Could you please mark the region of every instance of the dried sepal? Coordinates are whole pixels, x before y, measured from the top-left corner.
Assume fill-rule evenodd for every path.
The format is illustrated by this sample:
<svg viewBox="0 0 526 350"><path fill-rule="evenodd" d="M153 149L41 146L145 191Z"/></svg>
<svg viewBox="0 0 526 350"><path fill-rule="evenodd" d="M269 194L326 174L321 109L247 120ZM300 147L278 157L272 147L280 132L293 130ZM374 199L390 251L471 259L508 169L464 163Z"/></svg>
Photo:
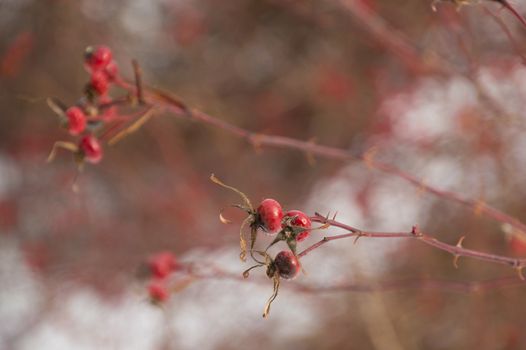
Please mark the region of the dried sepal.
<svg viewBox="0 0 526 350"><path fill-rule="evenodd" d="M47 159L47 162L52 162L54 159L59 148L60 149L64 149L68 151L75 153L73 154L78 154L78 147L74 143L63 141L58 141L56 142L55 142L49 155Z"/></svg>
<svg viewBox="0 0 526 350"><path fill-rule="evenodd" d="M244 271L243 272L242 274L245 279L249 277L249 274L251 270L257 268L261 266L263 266L263 264L261 263L258 264L253 266Z"/></svg>
<svg viewBox="0 0 526 350"><path fill-rule="evenodd" d="M271 296L267 302L265 306L264 311L262 317L263 315L263 318L269 317L268 316L270 312L270 308L272 303L276 298L278 294L280 284L280 280L278 272L276 271L273 276L272 278L274 283L273 284L273 292Z"/></svg>
<svg viewBox="0 0 526 350"><path fill-rule="evenodd" d="M237 189L231 186L225 184L220 180L213 174L211 174L210 179L211 181L220 186L231 190L237 193L242 199L246 207L252 212L254 211L253 207L250 201L246 195L244 193Z"/></svg>
<svg viewBox="0 0 526 350"><path fill-rule="evenodd" d="M243 222L240 228L239 235L240 233L240 250L241 248L240 257L241 261L246 261L247 244L246 240L244 236L244 227L252 220L251 216L248 216Z"/></svg>
<svg viewBox="0 0 526 350"><path fill-rule="evenodd" d="M223 210L221 210L219 214L219 219L221 223L226 224L231 224L232 222L232 221L224 217L223 212Z"/></svg>
<svg viewBox="0 0 526 350"><path fill-rule="evenodd" d="M257 237L257 228L255 225L251 225L250 243L250 249L251 251L255 248L254 247ZM249 218L251 218L250 216Z"/></svg>
<svg viewBox="0 0 526 350"><path fill-rule="evenodd" d="M137 131L148 121L154 116L155 108L150 106L140 117L129 126L118 133L109 140L108 143L111 147L127 136Z"/></svg>
<svg viewBox="0 0 526 350"><path fill-rule="evenodd" d="M61 101L56 98L51 97L46 99L47 104L54 113L61 117L65 117L65 112L67 108Z"/></svg>

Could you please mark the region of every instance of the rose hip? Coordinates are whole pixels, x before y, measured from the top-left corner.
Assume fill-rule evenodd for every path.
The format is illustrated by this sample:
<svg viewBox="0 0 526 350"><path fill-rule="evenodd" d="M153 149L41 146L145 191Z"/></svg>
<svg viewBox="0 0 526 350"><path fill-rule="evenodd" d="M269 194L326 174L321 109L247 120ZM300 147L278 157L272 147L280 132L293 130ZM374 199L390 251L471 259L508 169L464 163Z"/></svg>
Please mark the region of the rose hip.
<svg viewBox="0 0 526 350"><path fill-rule="evenodd" d="M153 276L159 279L163 279L165 278L176 269L177 265L176 259L174 255L170 252L161 252L151 257L148 261L148 265Z"/></svg>
<svg viewBox="0 0 526 350"><path fill-rule="evenodd" d="M82 109L76 106L74 106L67 109L65 113L67 118L67 128L69 133L73 135L77 135L81 133L85 130L87 121L86 116L82 110Z"/></svg>
<svg viewBox="0 0 526 350"><path fill-rule="evenodd" d="M310 218L306 214L301 211L297 210L291 210L284 214L284 219L289 218L295 218L290 221L290 224L293 226L303 227L310 230L312 224ZM300 242L306 239L309 235L309 230L308 230L297 233L295 241ZM282 228L285 228L286 225L282 224Z"/></svg>
<svg viewBox="0 0 526 350"><path fill-rule="evenodd" d="M259 223L263 229L269 233L275 233L280 230L281 226L281 221L283 217L283 214L281 206L276 200L272 199L266 199L262 201L257 209L257 214Z"/></svg>
<svg viewBox="0 0 526 350"><path fill-rule="evenodd" d="M301 268L301 265L297 257L290 251L282 251L278 253L274 260L274 264L280 276L285 279L292 279L297 276Z"/></svg>
<svg viewBox="0 0 526 350"><path fill-rule="evenodd" d="M78 146L79 152L83 159L91 163L97 163L101 161L103 154L102 145L101 147L100 143L97 138L92 135L85 135L80 141Z"/></svg>
<svg viewBox="0 0 526 350"><path fill-rule="evenodd" d="M96 47L88 47L85 51L85 63L87 67L90 71L99 71L105 69L112 60L112 53L110 49L106 46L101 45Z"/></svg>
<svg viewBox="0 0 526 350"><path fill-rule="evenodd" d="M90 84L90 88L99 95L104 95L108 93L109 89L109 83L107 74L103 71L94 71L91 75Z"/></svg>
<svg viewBox="0 0 526 350"><path fill-rule="evenodd" d="M148 286L148 291L150 299L153 303L159 303L163 302L167 300L169 296L169 293L166 287L162 281L157 280L153 280Z"/></svg>

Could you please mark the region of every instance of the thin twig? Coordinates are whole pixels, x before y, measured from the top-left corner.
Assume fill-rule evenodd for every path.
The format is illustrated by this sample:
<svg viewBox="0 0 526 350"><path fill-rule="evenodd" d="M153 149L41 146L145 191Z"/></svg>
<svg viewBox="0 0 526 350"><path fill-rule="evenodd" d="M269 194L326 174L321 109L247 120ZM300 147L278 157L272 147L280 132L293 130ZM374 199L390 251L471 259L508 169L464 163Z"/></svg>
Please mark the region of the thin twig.
<svg viewBox="0 0 526 350"><path fill-rule="evenodd" d="M137 61L138 60L133 59L132 62L133 69L135 80L137 96L138 101L140 104L144 104L143 92L142 79L142 71Z"/></svg>

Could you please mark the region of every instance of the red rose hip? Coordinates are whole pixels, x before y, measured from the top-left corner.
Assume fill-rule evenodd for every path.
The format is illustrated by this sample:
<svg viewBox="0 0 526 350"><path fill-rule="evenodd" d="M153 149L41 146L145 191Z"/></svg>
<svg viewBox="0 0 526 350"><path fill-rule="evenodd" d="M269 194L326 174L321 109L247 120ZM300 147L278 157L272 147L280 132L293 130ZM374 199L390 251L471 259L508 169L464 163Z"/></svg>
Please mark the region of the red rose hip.
<svg viewBox="0 0 526 350"><path fill-rule="evenodd" d="M258 220L262 228L269 233L274 233L280 230L281 226L281 221L283 217L283 214L281 206L276 200L272 199L266 199L262 201L257 209Z"/></svg>
<svg viewBox="0 0 526 350"><path fill-rule="evenodd" d="M111 61L106 67L104 71L105 72L108 79L108 80L113 81L114 81L116 77L117 77L119 72L118 67L115 61Z"/></svg>
<svg viewBox="0 0 526 350"><path fill-rule="evenodd" d="M153 303L159 303L163 302L167 300L169 296L169 293L166 287L162 282L157 280L153 280L148 286L148 292L150 299Z"/></svg>
<svg viewBox="0 0 526 350"><path fill-rule="evenodd" d="M274 260L274 264L280 276L285 279L292 279L297 276L301 268L301 265L297 257L290 251L282 251L278 253Z"/></svg>
<svg viewBox="0 0 526 350"><path fill-rule="evenodd" d="M107 74L103 71L94 71L91 75L90 84L91 85L89 85L93 92L95 92L99 95L104 95L108 93L109 89L109 83Z"/></svg>
<svg viewBox="0 0 526 350"><path fill-rule="evenodd" d="M81 139L78 147L80 155L84 158L83 159L91 163L97 163L101 160L103 155L103 151L100 143L97 138L92 135L86 135Z"/></svg>
<svg viewBox="0 0 526 350"><path fill-rule="evenodd" d="M171 273L176 270L177 264L175 256L170 252L161 252L151 257L148 261L148 265L153 276L159 279L163 279L167 277Z"/></svg>
<svg viewBox="0 0 526 350"><path fill-rule="evenodd" d="M85 130L86 126L86 116L82 110L82 109L76 106L74 106L67 109L65 113L67 118L67 128L70 134L77 135L81 133Z"/></svg>
<svg viewBox="0 0 526 350"><path fill-rule="evenodd" d="M297 210L291 210L284 214L284 219L289 218L295 218L290 221L290 224L293 226L303 227L310 230L312 224L310 218L306 214L301 211ZM300 242L306 239L309 235L309 230L308 230L297 233L295 241ZM283 229L285 226L283 224Z"/></svg>
<svg viewBox="0 0 526 350"><path fill-rule="evenodd" d="M101 45L101 46L92 47L88 47L85 52L85 62L88 69L92 71L96 71L103 70L112 60L112 53L110 49L106 46Z"/></svg>

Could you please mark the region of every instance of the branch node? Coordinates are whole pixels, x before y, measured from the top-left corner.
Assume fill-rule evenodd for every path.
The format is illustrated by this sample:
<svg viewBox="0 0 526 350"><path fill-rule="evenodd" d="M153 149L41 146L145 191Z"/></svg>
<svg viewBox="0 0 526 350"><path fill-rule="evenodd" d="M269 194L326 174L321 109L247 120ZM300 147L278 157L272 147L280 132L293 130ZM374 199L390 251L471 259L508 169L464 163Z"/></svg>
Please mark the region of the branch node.
<svg viewBox="0 0 526 350"><path fill-rule="evenodd" d="M374 167L374 159L376 155L378 152L378 147L374 146L367 150L363 156L363 160L365 164L369 169L373 169Z"/></svg>
<svg viewBox="0 0 526 350"><path fill-rule="evenodd" d="M353 244L356 244L360 237L361 238L363 236L364 236L366 235L361 232L361 231L357 231L356 234L356 238L354 240Z"/></svg>
<svg viewBox="0 0 526 350"><path fill-rule="evenodd" d="M478 199L480 200L477 200L475 204L474 203L473 211L476 216L480 216L482 213L486 204L485 203L482 199Z"/></svg>
<svg viewBox="0 0 526 350"><path fill-rule="evenodd" d="M416 237L419 237L423 235L421 231L420 230L419 226L416 224L414 225L413 225L411 230L411 234Z"/></svg>

